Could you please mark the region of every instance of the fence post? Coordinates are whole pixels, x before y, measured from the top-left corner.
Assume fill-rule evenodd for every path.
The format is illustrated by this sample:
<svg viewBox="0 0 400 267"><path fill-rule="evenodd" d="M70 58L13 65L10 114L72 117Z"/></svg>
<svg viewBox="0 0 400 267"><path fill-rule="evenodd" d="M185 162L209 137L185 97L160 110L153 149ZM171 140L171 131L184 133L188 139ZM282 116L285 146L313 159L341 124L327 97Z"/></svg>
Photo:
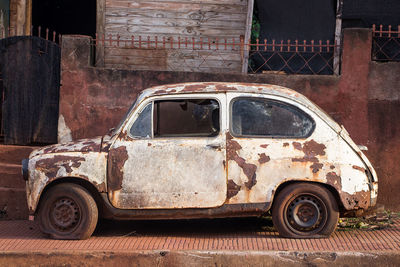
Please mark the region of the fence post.
<svg viewBox="0 0 400 267"><path fill-rule="evenodd" d="M242 73L247 73L248 71L249 48L251 33L253 14L254 0L248 0L247 16L246 23L246 28L244 38L244 47L242 61Z"/></svg>
<svg viewBox="0 0 400 267"><path fill-rule="evenodd" d="M336 23L334 49L333 70L335 75L339 75L340 73L340 63L341 53L342 33L342 22L343 4L343 0L338 0L337 2L336 17Z"/></svg>

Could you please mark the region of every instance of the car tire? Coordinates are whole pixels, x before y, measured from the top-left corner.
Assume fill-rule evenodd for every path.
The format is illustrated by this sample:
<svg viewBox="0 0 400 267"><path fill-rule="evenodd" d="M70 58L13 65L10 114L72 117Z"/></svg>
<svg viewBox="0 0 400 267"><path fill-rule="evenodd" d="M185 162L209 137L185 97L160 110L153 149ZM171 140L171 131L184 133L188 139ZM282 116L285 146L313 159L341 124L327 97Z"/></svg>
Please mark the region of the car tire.
<svg viewBox="0 0 400 267"><path fill-rule="evenodd" d="M334 231L337 225L339 217L338 205L334 197L330 191L324 187L313 183L295 183L287 186L280 191L273 204L272 211L272 217L274 225L277 230L282 237L293 238L325 238L330 236Z"/></svg>
<svg viewBox="0 0 400 267"><path fill-rule="evenodd" d="M62 183L64 184L59 184L49 189L42 198L39 208L38 214L39 226L42 231L54 239L64 239L73 240L86 239L90 237L94 231L98 220L98 209L95 201L88 191L84 188L78 185L70 183Z"/></svg>

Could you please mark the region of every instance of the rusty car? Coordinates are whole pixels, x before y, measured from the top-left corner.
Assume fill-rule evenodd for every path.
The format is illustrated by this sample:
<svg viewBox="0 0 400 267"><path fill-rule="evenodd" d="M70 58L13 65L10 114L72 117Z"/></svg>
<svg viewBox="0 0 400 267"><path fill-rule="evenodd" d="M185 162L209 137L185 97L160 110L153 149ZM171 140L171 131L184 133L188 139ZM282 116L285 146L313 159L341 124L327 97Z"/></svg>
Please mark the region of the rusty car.
<svg viewBox="0 0 400 267"><path fill-rule="evenodd" d="M46 146L32 152L28 159L23 160L23 176L26 181L27 200L30 216L38 221L43 232L56 239L85 239L91 237L99 218L118 219L174 219L217 218L248 216L258 216L270 211L274 225L281 236L292 238L320 238L329 237L336 227L340 215L350 211L364 211L376 204L378 185L377 175L369 160L351 138L346 130L305 96L293 90L275 85L213 82L200 83L188 83L158 86L142 91L118 126L105 136Z"/></svg>

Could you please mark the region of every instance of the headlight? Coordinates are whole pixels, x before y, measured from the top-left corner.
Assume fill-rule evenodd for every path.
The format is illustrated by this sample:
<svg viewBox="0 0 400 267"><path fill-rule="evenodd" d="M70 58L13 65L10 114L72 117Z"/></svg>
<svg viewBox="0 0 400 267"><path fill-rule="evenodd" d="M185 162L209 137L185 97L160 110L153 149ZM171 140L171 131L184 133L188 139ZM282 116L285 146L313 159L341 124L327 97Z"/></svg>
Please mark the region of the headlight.
<svg viewBox="0 0 400 267"><path fill-rule="evenodd" d="M22 162L22 175L24 180L27 181L29 176L28 171L28 165L29 159L23 159Z"/></svg>

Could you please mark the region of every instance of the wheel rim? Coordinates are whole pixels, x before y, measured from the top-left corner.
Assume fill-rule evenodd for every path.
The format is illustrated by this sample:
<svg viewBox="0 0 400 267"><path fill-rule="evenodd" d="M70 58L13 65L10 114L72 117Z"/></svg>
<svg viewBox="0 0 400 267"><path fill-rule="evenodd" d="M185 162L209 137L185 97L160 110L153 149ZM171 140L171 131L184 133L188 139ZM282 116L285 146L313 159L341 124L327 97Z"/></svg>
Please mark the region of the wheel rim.
<svg viewBox="0 0 400 267"><path fill-rule="evenodd" d="M287 203L289 203L286 207L285 212L286 214L285 219L288 226L292 231L301 234L313 234L321 230L324 226L327 220L327 209L323 201L319 200L321 199L316 196L311 194L305 194L303 195L295 196Z"/></svg>
<svg viewBox="0 0 400 267"><path fill-rule="evenodd" d="M78 205L75 201L70 198L64 197L65 198L60 198L53 202L50 213L50 221L53 227L57 230L63 232L70 232L78 226L81 219L81 214L80 209Z"/></svg>

